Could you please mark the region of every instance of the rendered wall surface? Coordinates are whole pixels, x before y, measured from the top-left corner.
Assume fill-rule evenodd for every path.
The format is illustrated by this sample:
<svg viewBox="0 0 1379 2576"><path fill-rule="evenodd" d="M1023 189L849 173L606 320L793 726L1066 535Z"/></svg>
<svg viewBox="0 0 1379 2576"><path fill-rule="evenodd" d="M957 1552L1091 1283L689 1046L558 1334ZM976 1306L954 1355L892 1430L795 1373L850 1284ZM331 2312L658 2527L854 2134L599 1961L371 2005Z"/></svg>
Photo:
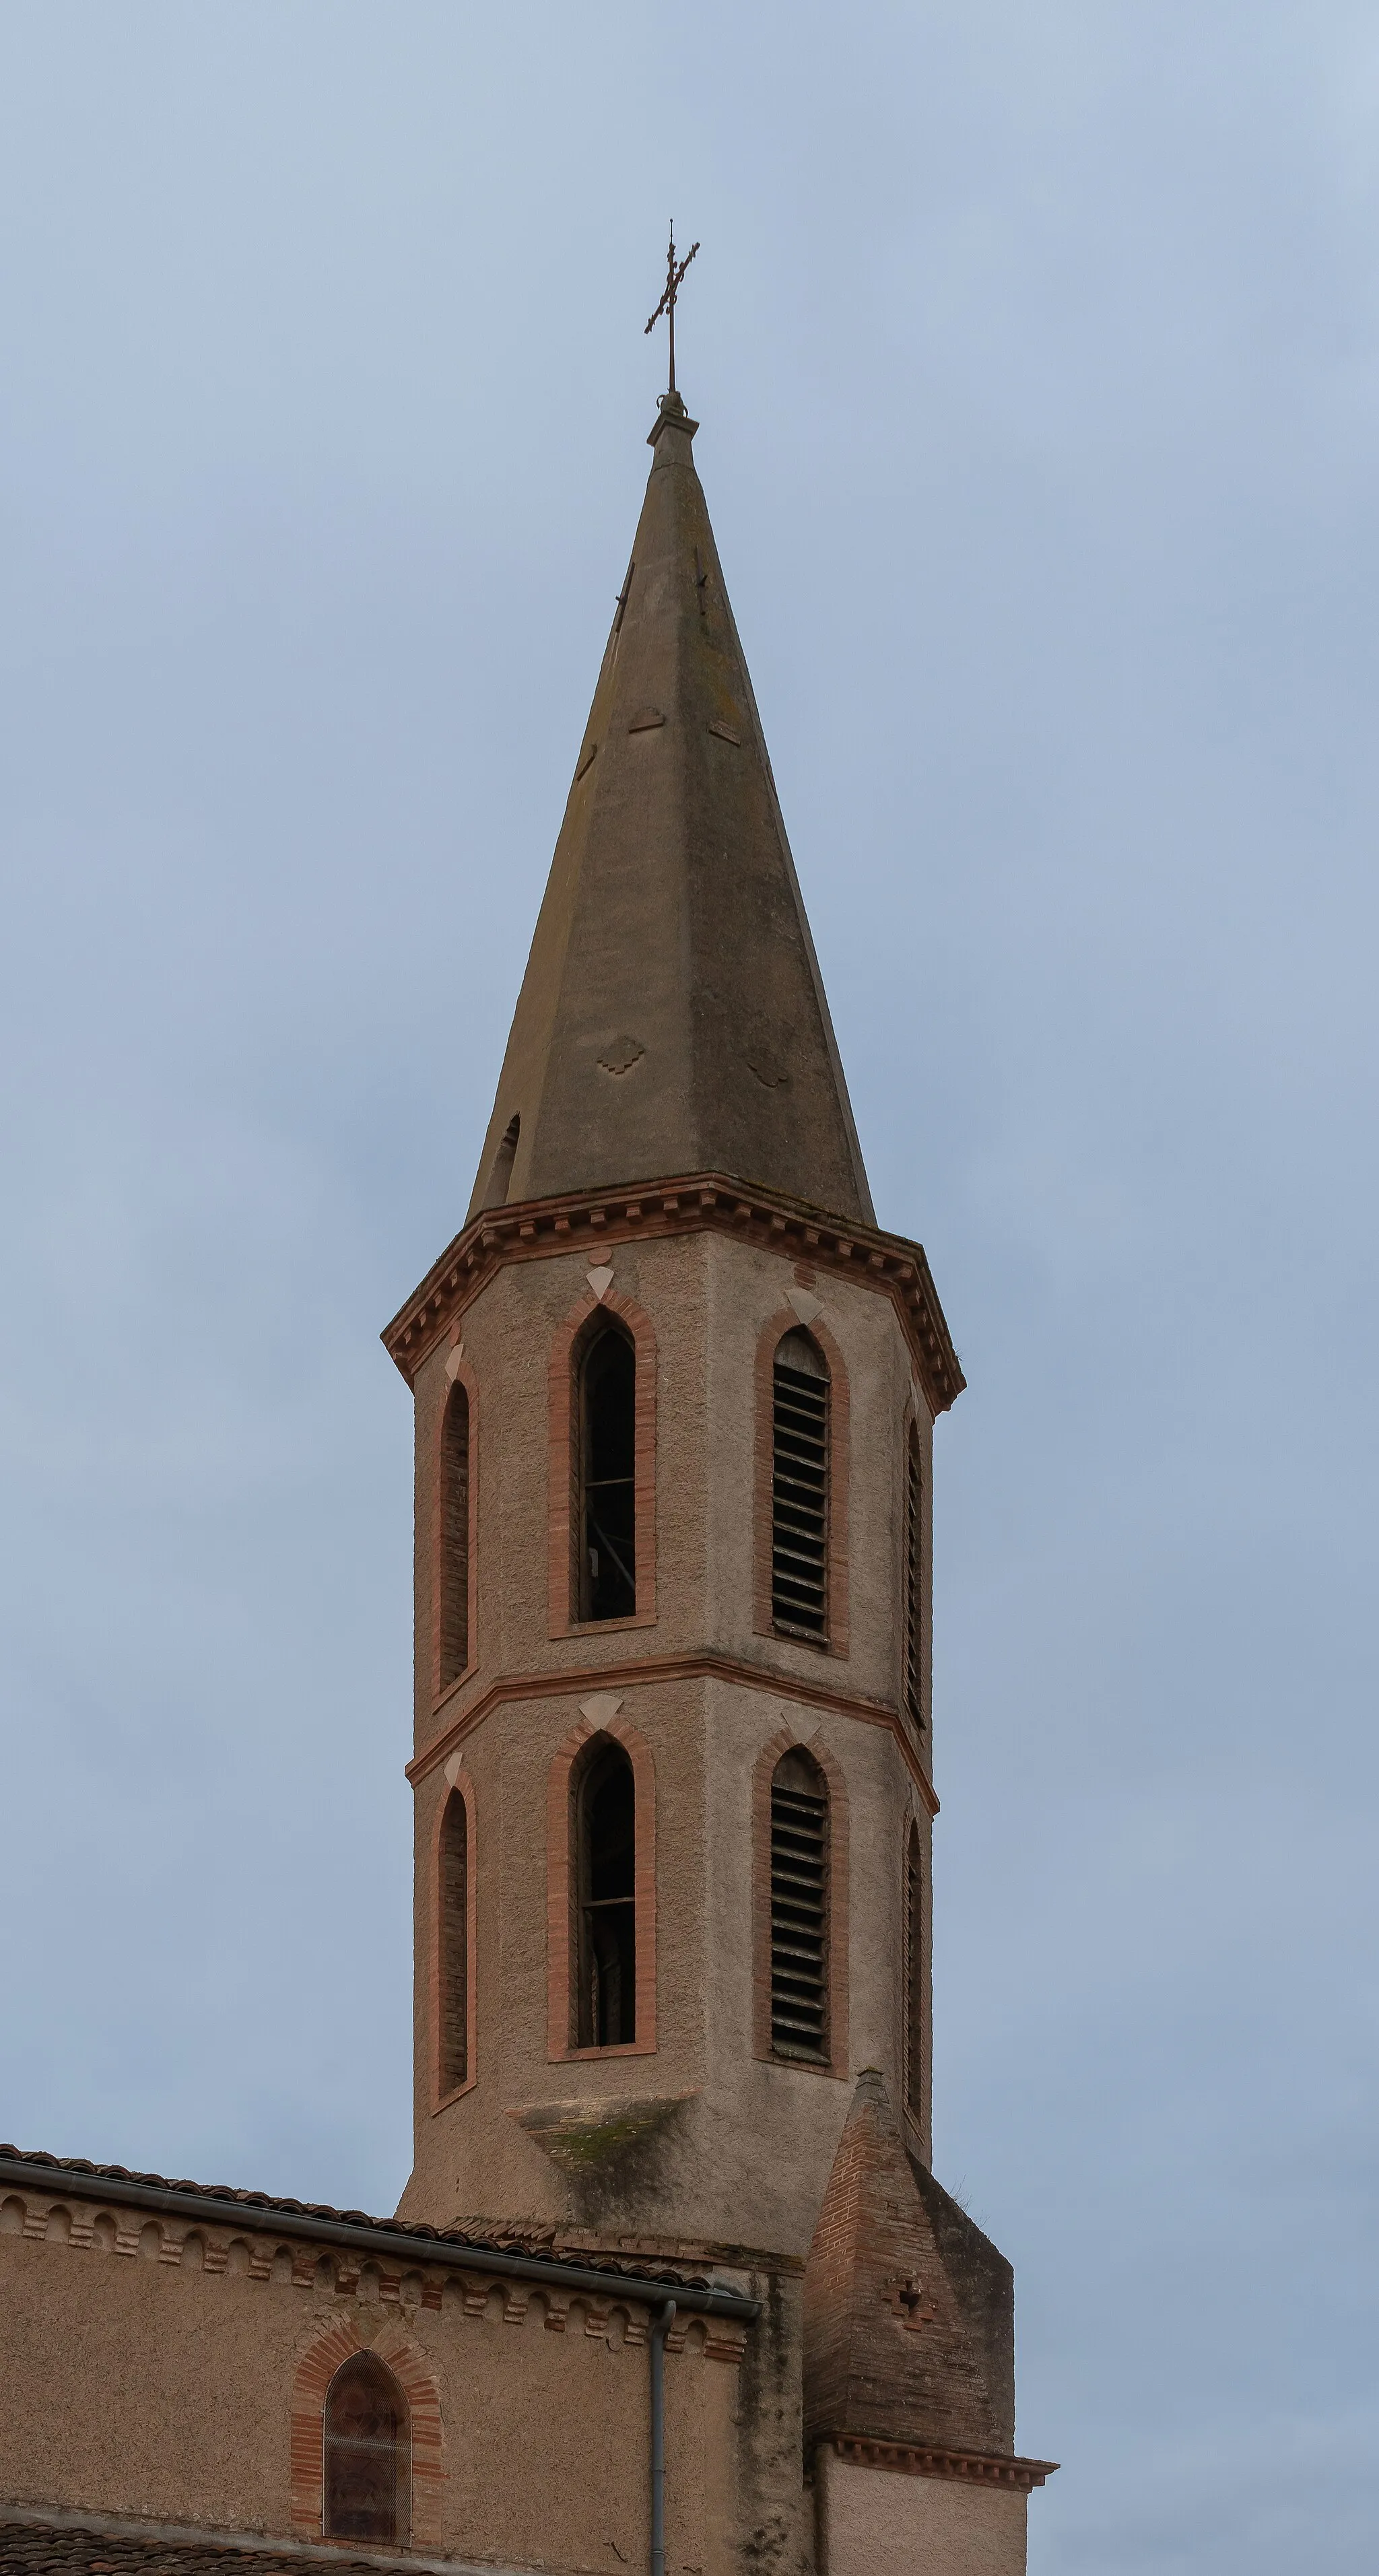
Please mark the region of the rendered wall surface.
<svg viewBox="0 0 1379 2576"><path fill-rule="evenodd" d="M414 2393L413 2546L428 2553L561 2570L645 2564L648 2543L649 2378L645 2308L546 2293L466 2275L406 2274L343 2257L335 2290L318 2282L321 2246L146 2220L136 2211L7 2193L0 2202L0 2501L284 2538L320 2539L320 2389L338 2351L356 2342L377 2349ZM667 2356L668 2511L681 2557L710 2572L738 2564L739 2368L705 2352L705 2322L686 2320Z"/></svg>
<svg viewBox="0 0 1379 2576"><path fill-rule="evenodd" d="M819 2576L1024 2576L1026 2561L1026 2498L1022 2492L972 2486L959 2479L915 2475L860 2466L824 2451L817 2464L820 2547Z"/></svg>

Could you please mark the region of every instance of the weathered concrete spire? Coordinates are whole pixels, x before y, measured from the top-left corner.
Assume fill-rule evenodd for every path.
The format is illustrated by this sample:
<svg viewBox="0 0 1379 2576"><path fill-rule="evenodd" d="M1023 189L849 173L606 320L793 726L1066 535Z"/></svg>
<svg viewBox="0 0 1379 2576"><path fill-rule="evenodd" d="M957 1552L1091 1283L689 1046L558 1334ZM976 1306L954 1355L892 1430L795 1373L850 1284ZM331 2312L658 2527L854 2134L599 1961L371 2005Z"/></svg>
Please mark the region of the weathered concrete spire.
<svg viewBox="0 0 1379 2576"><path fill-rule="evenodd" d="M678 395L665 396L650 439L655 458L522 985L471 1208L712 1170L810 1203L835 1217L872 1223L871 1200L830 1019L751 688L691 451L695 427Z"/></svg>

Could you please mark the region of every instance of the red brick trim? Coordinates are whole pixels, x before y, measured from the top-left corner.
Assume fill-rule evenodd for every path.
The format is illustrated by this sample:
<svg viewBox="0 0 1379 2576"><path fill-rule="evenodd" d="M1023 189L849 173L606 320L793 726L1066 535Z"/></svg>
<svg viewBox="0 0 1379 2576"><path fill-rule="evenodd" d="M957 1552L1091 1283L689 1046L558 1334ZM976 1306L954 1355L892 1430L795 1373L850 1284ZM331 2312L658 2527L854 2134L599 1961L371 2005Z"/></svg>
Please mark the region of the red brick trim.
<svg viewBox="0 0 1379 2576"><path fill-rule="evenodd" d="M903 1411L898 1469L900 1480L900 1551L897 1631L900 1649L896 1687L898 1708L909 1719L905 1662L907 1630L908 1465L911 1438L917 1439L921 1469L921 1508L919 1586L919 1634L921 1734L924 1743L932 1741L932 1649L933 1417L912 1385Z"/></svg>
<svg viewBox="0 0 1379 2576"><path fill-rule="evenodd" d="M648 2055L656 2052L656 1853L655 1774L650 1750L641 1732L617 1715L597 1725L584 1717L559 1746L550 1766L547 1795L548 2059L553 2062ZM611 1737L627 1751L633 1769L636 1848L634 1879L636 1951L636 2041L607 2048L582 2048L575 2043L573 1958L575 1886L572 1867L571 1774L585 1746L600 1734Z"/></svg>
<svg viewBox="0 0 1379 2576"><path fill-rule="evenodd" d="M758 1336L754 1368L753 1629L759 1635L791 1635L791 1642L808 1646L809 1641L775 1629L772 1617L773 1366L776 1349L786 1333L804 1330L817 1344L830 1370L826 1635L822 1650L839 1657L847 1656L849 1640L848 1492L850 1456L850 1401L848 1372L837 1342L820 1315L806 1326L788 1304L777 1310Z"/></svg>
<svg viewBox="0 0 1379 2576"><path fill-rule="evenodd" d="M409 1385L434 1344L498 1266L510 1261L597 1251L599 1257L621 1242L715 1229L805 1260L807 1266L834 1272L889 1297L935 1412L947 1410L965 1385L922 1246L865 1226L840 1227L797 1202L733 1182L720 1174L704 1173L650 1183L633 1198L623 1189L548 1198L481 1212L452 1242L380 1337Z"/></svg>
<svg viewBox="0 0 1379 2576"><path fill-rule="evenodd" d="M479 1409L477 1382L467 1360L455 1362L439 1407L432 1440L431 1473L432 1536L430 1558L429 1666L433 1706L464 1685L475 1674L478 1658L478 1590L477 1567L479 1518L477 1510ZM443 1556L445 1542L443 1457L446 1418L454 1385L462 1385L468 1402L468 1490L466 1656L465 1668L443 1683L441 1667L444 1575Z"/></svg>
<svg viewBox="0 0 1379 2576"><path fill-rule="evenodd" d="M830 1685L767 1669L742 1658L706 1652L509 1675L494 1684L406 1765L406 1777L418 1785L498 1708L511 1702L696 1679L712 1679L741 1685L838 1716L879 1727L890 1733L920 1798L931 1817L938 1815L940 1803L898 1711L887 1703L869 1700Z"/></svg>
<svg viewBox="0 0 1379 2576"><path fill-rule="evenodd" d="M1059 2464L1014 2456L983 2455L901 2444L863 2437L836 2437L831 2446L841 2460L869 2468L964 2480L969 2483L1028 2491L1056 2472Z"/></svg>
<svg viewBox="0 0 1379 2576"><path fill-rule="evenodd" d="M601 1301L587 1290L560 1324L552 1344L548 1368L548 1630L553 1639L645 1627L656 1623L657 1348L653 1325L642 1307L610 1285ZM577 1463L573 1416L574 1383L582 1341L594 1318L605 1311L618 1317L632 1336L636 1369L634 1412L635 1579L638 1608L633 1617L614 1621L580 1622L574 1614L577 1600L574 1554L577 1543L575 1482Z"/></svg>
<svg viewBox="0 0 1379 2576"><path fill-rule="evenodd" d="M477 1850L475 1789L469 1773L458 1768L448 1781L438 1807L430 1846L431 1926L431 1953L429 1973L432 2109L433 2115L472 2089L477 2079ZM442 2091L443 2008L442 1978L446 1933L441 1862L442 1837L451 1800L458 1798L464 1807L466 1823L466 2081L447 2092Z"/></svg>
<svg viewBox="0 0 1379 2576"><path fill-rule="evenodd" d="M898 1919L901 1925L903 1973L900 2009L900 2047L897 2060L902 2079L897 2089L902 2119L922 2145L923 2161L928 2164L932 2095L932 1839L924 1819L910 1808L903 1815L899 1843ZM909 1895L909 1863L912 1832L918 1839L921 1880L920 1948L917 1971L921 2008L921 2037L917 2087L918 2108L911 2106L911 1988L913 1971Z"/></svg>
<svg viewBox="0 0 1379 2576"><path fill-rule="evenodd" d="M761 1750L753 1772L751 1828L752 1868L753 2020L752 2051L754 2058L804 2074L847 2079L849 2072L849 1990L848 1957L850 1931L849 1802L845 1774L821 1735L808 1737L785 1723ZM771 2043L771 1781L781 1757L798 1747L817 1761L825 1774L829 1795L828 1939L829 1943L829 2063L818 2068L796 2059L776 2058Z"/></svg>
<svg viewBox="0 0 1379 2576"><path fill-rule="evenodd" d="M317 2333L299 2360L294 2378L290 2414L290 2517L295 2535L319 2541L324 2535L324 2420L327 2391L338 2370L359 2351L370 2348L392 2373L406 2397L410 2421L410 2546L437 2549L442 2543L443 2436L439 2388L426 2359L400 2328L389 2321L366 2344L350 2317L335 2316Z"/></svg>

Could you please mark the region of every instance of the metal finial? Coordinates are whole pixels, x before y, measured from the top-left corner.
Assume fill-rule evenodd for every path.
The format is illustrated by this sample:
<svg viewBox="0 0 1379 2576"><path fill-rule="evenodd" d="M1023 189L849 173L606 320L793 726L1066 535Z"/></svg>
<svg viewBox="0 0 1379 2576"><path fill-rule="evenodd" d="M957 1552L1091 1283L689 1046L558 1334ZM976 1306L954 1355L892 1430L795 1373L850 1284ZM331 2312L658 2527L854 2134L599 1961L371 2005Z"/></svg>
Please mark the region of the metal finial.
<svg viewBox="0 0 1379 2576"><path fill-rule="evenodd" d="M701 245L696 241L684 259L677 264L672 219L671 223L667 265L667 283L657 307L645 326L645 334L649 334L663 313L668 316L669 332L669 393L675 394L675 311L679 288L687 270Z"/></svg>

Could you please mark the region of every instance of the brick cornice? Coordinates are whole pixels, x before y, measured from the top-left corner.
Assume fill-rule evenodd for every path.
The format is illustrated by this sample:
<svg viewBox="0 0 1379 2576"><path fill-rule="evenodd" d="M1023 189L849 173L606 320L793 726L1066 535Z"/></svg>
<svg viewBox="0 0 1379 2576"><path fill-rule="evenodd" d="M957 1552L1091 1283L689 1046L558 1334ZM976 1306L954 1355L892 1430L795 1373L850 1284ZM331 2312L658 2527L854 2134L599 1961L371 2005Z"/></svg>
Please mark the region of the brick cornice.
<svg viewBox="0 0 1379 2576"><path fill-rule="evenodd" d="M499 1265L647 1237L660 1238L712 1228L806 1260L819 1269L848 1276L889 1297L902 1323L927 1398L935 1413L948 1409L966 1384L922 1246L908 1239L863 1226L842 1226L819 1209L710 1172L484 1210L457 1236L380 1337L409 1385L433 1347Z"/></svg>
<svg viewBox="0 0 1379 2576"><path fill-rule="evenodd" d="M830 2444L839 2458L851 2464L911 2474L960 2479L973 2484L1029 2491L1055 2472L1060 2464L1012 2455L994 2455L901 2444L865 2436L837 2436Z"/></svg>
<svg viewBox="0 0 1379 2576"><path fill-rule="evenodd" d="M759 1663L721 1653L706 1651L506 1675L493 1683L406 1765L407 1777L416 1785L439 1765L498 1707L507 1702L692 1679L712 1679L741 1684L803 1706L822 1709L884 1728L892 1734L930 1816L939 1814L939 1802L898 1709L890 1704L839 1691L825 1683L779 1673Z"/></svg>

